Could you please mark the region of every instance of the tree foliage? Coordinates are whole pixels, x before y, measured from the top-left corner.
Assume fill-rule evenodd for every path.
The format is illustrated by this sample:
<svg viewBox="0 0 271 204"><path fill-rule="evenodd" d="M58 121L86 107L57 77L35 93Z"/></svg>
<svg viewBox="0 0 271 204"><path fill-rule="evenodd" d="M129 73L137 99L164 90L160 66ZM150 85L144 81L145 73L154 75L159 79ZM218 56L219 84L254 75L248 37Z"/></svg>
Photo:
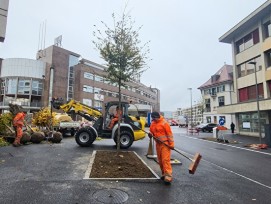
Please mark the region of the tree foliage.
<svg viewBox="0 0 271 204"><path fill-rule="evenodd" d="M119 21L116 20L115 14L112 14L114 24L114 28L110 28L107 24L102 21L102 23L105 27L104 35L94 24L96 31L93 32L94 37L96 37L97 41L93 41L94 45L99 51L101 56L106 62L107 70L108 74L106 77L107 80L113 84L117 84L121 86L125 87L125 82L132 81L139 76L148 68L146 63L148 59L149 49L149 41L142 45L139 39L139 31L141 30L142 26L135 30L134 27L135 22L131 20L131 16L123 13Z"/></svg>
<svg viewBox="0 0 271 204"><path fill-rule="evenodd" d="M1 134L5 135L8 130L9 129L5 126L12 126L12 122L13 116L9 111L8 113L4 113L1 115L0 116L0 134Z"/></svg>
<svg viewBox="0 0 271 204"><path fill-rule="evenodd" d="M57 124L58 122L55 117L56 113L54 112L53 111L51 115L51 111L50 108L47 107L43 107L40 111L35 113L33 117L32 123L37 126L40 127L45 127L49 129L52 124L53 126Z"/></svg>

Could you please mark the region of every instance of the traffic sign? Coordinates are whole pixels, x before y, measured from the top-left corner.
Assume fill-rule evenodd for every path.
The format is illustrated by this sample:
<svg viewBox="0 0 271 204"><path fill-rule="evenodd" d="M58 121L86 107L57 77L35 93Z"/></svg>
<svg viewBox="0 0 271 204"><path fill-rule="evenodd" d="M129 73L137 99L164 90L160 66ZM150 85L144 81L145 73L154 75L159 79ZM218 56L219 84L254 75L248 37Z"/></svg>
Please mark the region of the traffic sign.
<svg viewBox="0 0 271 204"><path fill-rule="evenodd" d="M225 123L225 119L224 118L220 118L219 121L219 123L222 127Z"/></svg>

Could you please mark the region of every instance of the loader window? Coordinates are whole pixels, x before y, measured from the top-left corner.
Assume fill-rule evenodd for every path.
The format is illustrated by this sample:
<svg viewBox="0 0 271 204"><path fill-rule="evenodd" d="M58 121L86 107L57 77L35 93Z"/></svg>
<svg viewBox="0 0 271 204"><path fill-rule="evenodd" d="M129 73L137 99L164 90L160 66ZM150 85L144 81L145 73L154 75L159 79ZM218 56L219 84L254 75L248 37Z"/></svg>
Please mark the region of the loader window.
<svg viewBox="0 0 271 204"><path fill-rule="evenodd" d="M138 109L136 105L132 104L129 104L128 111L128 115L131 116L138 117L139 115Z"/></svg>

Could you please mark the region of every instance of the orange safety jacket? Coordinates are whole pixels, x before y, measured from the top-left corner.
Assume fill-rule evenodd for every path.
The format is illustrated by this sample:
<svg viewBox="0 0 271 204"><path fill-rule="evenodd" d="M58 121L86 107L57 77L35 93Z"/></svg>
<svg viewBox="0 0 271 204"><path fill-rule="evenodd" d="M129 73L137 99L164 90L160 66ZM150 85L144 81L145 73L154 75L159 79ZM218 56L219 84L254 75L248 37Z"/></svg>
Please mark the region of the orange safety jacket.
<svg viewBox="0 0 271 204"><path fill-rule="evenodd" d="M122 111L121 110L117 110L114 116L116 118L122 117Z"/></svg>
<svg viewBox="0 0 271 204"><path fill-rule="evenodd" d="M20 112L17 114L16 115L13 120L13 126L20 126L18 125L23 126L24 122L23 124L24 118L26 114L22 112Z"/></svg>
<svg viewBox="0 0 271 204"><path fill-rule="evenodd" d="M152 133L154 137L158 139L171 147L174 147L174 142L173 135L169 124L161 115L160 118L158 120L154 121L152 121L150 128L150 132Z"/></svg>

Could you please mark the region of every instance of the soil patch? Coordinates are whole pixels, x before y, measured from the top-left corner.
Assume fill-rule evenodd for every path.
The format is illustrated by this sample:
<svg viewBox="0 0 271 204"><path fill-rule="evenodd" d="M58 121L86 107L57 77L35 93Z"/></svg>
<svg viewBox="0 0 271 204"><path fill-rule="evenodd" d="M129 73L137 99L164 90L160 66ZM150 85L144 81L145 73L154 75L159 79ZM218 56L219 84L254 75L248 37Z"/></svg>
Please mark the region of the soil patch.
<svg viewBox="0 0 271 204"><path fill-rule="evenodd" d="M90 178L156 178L151 171L134 152L128 151L120 151L118 154L117 151L97 151L95 157L92 167L90 175Z"/></svg>

